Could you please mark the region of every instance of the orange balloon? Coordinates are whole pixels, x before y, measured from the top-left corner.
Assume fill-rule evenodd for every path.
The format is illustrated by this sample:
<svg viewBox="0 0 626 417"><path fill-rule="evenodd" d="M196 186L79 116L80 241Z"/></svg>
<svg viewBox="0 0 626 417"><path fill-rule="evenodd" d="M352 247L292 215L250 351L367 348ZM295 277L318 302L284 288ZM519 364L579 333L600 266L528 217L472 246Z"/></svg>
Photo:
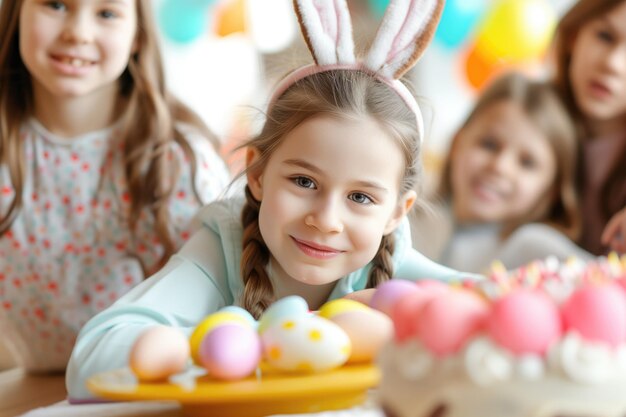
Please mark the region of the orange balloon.
<svg viewBox="0 0 626 417"><path fill-rule="evenodd" d="M215 31L217 35L222 37L236 33L246 33L248 26L246 12L246 0L230 0L215 11L216 17Z"/></svg>
<svg viewBox="0 0 626 417"><path fill-rule="evenodd" d="M479 90L484 86L495 76L503 70L506 66L506 64L497 60L491 60L474 44L469 50L465 58L464 66L466 79L473 89Z"/></svg>

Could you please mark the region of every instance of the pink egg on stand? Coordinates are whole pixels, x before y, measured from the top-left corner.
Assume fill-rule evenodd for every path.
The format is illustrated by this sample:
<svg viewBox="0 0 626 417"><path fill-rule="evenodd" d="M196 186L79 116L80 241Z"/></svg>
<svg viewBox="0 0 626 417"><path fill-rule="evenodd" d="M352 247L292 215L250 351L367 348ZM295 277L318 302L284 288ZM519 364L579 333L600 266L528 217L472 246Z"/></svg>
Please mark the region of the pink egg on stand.
<svg viewBox="0 0 626 417"><path fill-rule="evenodd" d="M416 286L419 291L411 291L399 298L393 306L391 312L391 317L393 321L395 333L395 340L398 342L403 342L417 336L418 318L423 306L435 296L443 292L451 290L449 286L441 282L428 280L429 281L419 281Z"/></svg>
<svg viewBox="0 0 626 417"><path fill-rule="evenodd" d="M235 380L243 378L253 373L258 366L261 356L261 343L257 332L250 326L242 325L238 323L226 323L216 327L206 334L200 344L197 355L201 366L208 370L211 377L223 380Z"/></svg>
<svg viewBox="0 0 626 417"><path fill-rule="evenodd" d="M499 344L515 354L544 354L553 342L558 340L563 328L561 316L557 306L547 295L539 291L527 289L521 289L507 294L494 302L488 322L488 331L491 338Z"/></svg>
<svg viewBox="0 0 626 417"><path fill-rule="evenodd" d="M436 295L422 307L418 320L418 331L420 340L431 352L440 357L457 353L476 333L483 329L489 310L486 302L475 294L466 290L451 290Z"/></svg>
<svg viewBox="0 0 626 417"><path fill-rule="evenodd" d="M626 296L621 288L616 284L608 282L597 284L587 284L577 289L563 305L562 309L566 331L573 330L585 339L592 341L603 342L616 346L626 341Z"/></svg>
<svg viewBox="0 0 626 417"><path fill-rule="evenodd" d="M391 311L394 304L402 297L410 293L420 291L414 282L400 279L393 279L384 282L378 286L370 301L370 307L371 307L384 313L389 316L391 316Z"/></svg>

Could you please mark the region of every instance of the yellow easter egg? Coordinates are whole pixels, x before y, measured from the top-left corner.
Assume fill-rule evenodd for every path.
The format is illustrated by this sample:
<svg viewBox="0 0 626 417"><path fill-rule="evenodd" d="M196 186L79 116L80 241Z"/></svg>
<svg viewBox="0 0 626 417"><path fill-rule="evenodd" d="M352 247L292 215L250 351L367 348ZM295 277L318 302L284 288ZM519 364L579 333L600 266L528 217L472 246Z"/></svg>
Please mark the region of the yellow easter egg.
<svg viewBox="0 0 626 417"><path fill-rule="evenodd" d="M245 326L249 326L250 325L244 317L238 314L232 313L233 312L222 311L210 315L197 325L190 337L189 342L191 350L191 355L195 364L200 364L200 362L197 353L204 336L210 331L217 326L226 323L239 323Z"/></svg>
<svg viewBox="0 0 626 417"><path fill-rule="evenodd" d="M364 304L354 300L346 299L337 299L325 303L320 309L318 313L319 317L329 318L345 312L351 311L366 310L370 308Z"/></svg>

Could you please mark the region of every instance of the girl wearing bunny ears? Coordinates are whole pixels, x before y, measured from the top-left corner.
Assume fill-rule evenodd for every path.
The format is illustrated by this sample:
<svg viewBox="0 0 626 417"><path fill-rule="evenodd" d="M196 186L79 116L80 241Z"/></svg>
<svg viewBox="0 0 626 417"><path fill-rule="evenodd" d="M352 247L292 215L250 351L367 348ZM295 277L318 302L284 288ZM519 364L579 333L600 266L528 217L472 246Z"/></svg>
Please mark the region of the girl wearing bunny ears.
<svg viewBox="0 0 626 417"><path fill-rule="evenodd" d="M406 215L415 202L420 173L419 152L422 134L420 110L412 96L398 78L413 65L431 39L443 7L443 0L392 1L367 59L359 62L354 57L349 17L345 0L296 0L296 11L316 64L295 70L280 83L271 99L265 125L259 135L248 143L245 196L212 203L200 215L204 225L163 269L91 321L82 330L68 367L67 386L71 398L89 398L84 381L94 373L125 366L134 340L149 327L159 325L177 326L189 333L207 315L227 305L241 305L257 317L275 300L290 295L300 295L314 310L328 300L373 287L393 277L408 278L462 279L466 276L428 260L412 248Z"/></svg>

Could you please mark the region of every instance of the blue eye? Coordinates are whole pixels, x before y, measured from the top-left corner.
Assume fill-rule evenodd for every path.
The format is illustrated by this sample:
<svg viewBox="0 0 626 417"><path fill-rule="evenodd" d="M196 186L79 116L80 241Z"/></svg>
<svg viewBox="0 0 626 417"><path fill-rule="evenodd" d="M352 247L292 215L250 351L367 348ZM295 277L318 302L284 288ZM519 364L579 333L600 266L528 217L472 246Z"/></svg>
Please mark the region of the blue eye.
<svg viewBox="0 0 626 417"><path fill-rule="evenodd" d="M354 193L350 194L349 199L359 204L369 204L373 203L373 201L370 197L365 194L361 193Z"/></svg>
<svg viewBox="0 0 626 417"><path fill-rule="evenodd" d="M299 176L292 179L293 182L300 187L305 188L311 189L315 189L316 188L315 184L313 180L307 177L303 176Z"/></svg>
<svg viewBox="0 0 626 417"><path fill-rule="evenodd" d="M104 10L100 12L99 11L99 16L106 19L111 19L119 16L114 12L110 10Z"/></svg>
<svg viewBox="0 0 626 417"><path fill-rule="evenodd" d="M46 6L54 10L59 10L59 11L67 9L64 3L59 1L49 1L43 4L47 5Z"/></svg>

